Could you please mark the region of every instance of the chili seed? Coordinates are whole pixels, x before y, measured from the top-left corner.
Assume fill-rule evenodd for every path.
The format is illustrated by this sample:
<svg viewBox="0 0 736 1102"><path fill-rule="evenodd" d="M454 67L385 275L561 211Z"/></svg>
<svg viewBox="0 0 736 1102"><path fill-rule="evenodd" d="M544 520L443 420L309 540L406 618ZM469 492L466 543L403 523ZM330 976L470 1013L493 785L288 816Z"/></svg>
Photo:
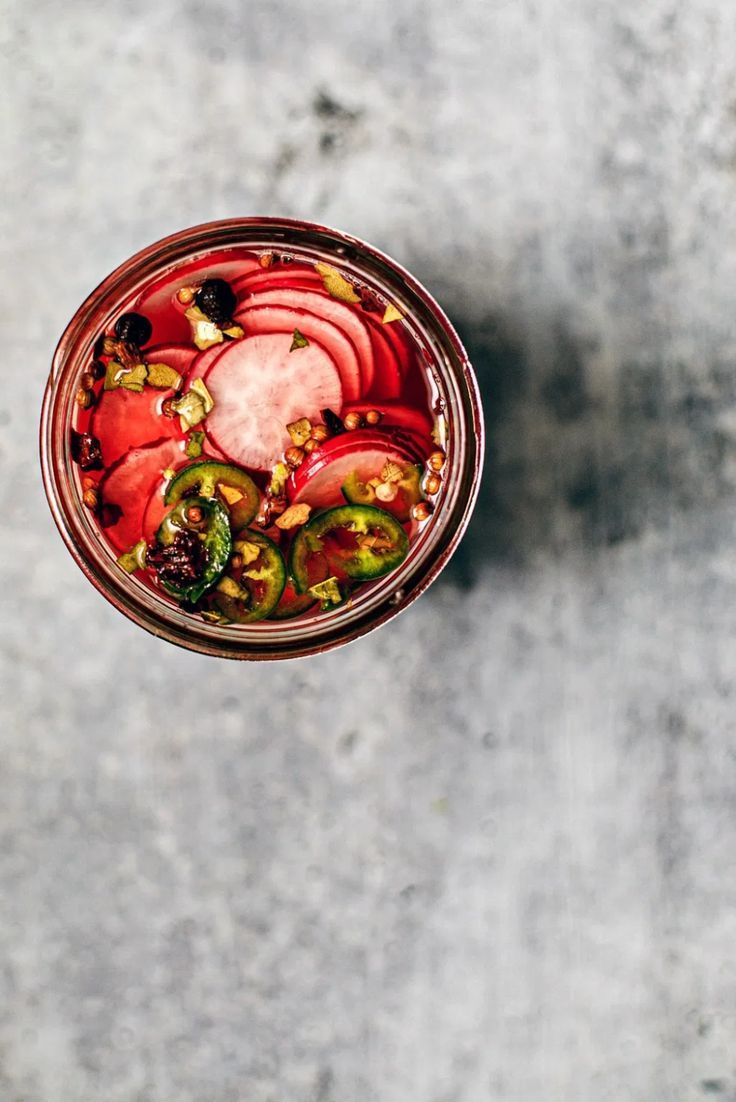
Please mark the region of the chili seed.
<svg viewBox="0 0 736 1102"><path fill-rule="evenodd" d="M398 485L394 483L379 483L379 485L375 487L375 495L378 500L387 503L392 501L397 497L398 491Z"/></svg>

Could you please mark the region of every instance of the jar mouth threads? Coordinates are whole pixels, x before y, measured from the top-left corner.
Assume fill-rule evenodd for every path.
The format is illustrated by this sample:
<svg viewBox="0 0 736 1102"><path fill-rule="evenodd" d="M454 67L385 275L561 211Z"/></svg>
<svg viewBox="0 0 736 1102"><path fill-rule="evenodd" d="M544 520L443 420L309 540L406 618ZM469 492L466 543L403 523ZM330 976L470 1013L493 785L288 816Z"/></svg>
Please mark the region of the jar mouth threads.
<svg viewBox="0 0 736 1102"><path fill-rule="evenodd" d="M55 521L75 560L88 578L113 605L144 628L172 642L200 652L234 658L272 659L317 653L345 643L388 621L423 592L449 560L470 518L477 494L484 449L481 407L474 375L456 333L430 294L394 261L359 240L321 226L289 220L248 218L212 223L186 230L149 247L115 270L76 312L58 346L44 400L41 429L41 459L45 487ZM414 517L418 523L432 518L412 543L403 565L384 578L375 581L349 605L292 621L268 621L246 626L203 622L168 603L133 576L123 576L96 528L91 510L82 506L68 442L83 368L89 369L100 334L112 330L111 322L148 286L182 264L204 260L219 250L260 250L263 254L284 252L292 259L307 258L316 265L332 268L331 259L357 284L390 302L406 322L421 352L436 411L443 422L445 436L428 459L424 492L439 495ZM354 412L346 432L371 432L373 409ZM391 483L381 486L376 504L391 500ZM300 462L310 462L308 452Z"/></svg>

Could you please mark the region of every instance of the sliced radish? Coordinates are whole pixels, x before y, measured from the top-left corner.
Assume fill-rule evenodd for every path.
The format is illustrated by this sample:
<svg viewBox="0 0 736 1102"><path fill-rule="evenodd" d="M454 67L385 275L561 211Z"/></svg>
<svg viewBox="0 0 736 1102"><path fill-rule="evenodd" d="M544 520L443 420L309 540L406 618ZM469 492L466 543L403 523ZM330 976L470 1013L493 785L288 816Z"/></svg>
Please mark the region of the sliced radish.
<svg viewBox="0 0 736 1102"><path fill-rule="evenodd" d="M230 347L230 342L226 343L215 345L197 354L191 364L190 369L186 377L185 384L187 388L191 388L191 383L196 379L203 378L220 355Z"/></svg>
<svg viewBox="0 0 736 1102"><path fill-rule="evenodd" d="M273 267L248 273L234 281L232 285L234 291L239 295L244 295L249 292L283 286L308 286L318 289L322 286L322 280L318 273L311 267L302 265L289 265L284 267Z"/></svg>
<svg viewBox="0 0 736 1102"><path fill-rule="evenodd" d="M390 345L393 350L393 355L397 358L403 379L407 378L412 367L416 360L416 354L410 341L409 336L402 322L389 322L384 326L380 320L380 315L375 315L368 318L368 323L371 329L377 329Z"/></svg>
<svg viewBox="0 0 736 1102"><path fill-rule="evenodd" d="M191 328L188 320L184 315L185 307L176 300L176 292L182 288L209 278L219 278L232 281L260 267L256 258L249 251L235 249L218 251L179 266L157 281L145 291L133 308L147 317L153 326L152 342L158 343L185 342L191 338Z"/></svg>
<svg viewBox="0 0 736 1102"><path fill-rule="evenodd" d="M148 544L153 540L164 517L172 506L165 505L164 496L168 481L162 477L157 482L150 496L143 515L142 524L142 536Z"/></svg>
<svg viewBox="0 0 736 1102"><path fill-rule="evenodd" d="M344 503L341 488L347 477L355 472L362 483L379 476L385 463L390 460L403 468L416 462L416 456L390 433L358 430L352 433L333 438L310 456L292 475L287 483L287 494L292 502L304 502L315 508L323 508Z"/></svg>
<svg viewBox="0 0 736 1102"><path fill-rule="evenodd" d="M338 326L351 341L358 355L361 371L361 393L368 393L373 383L375 369L372 343L364 320L353 311L350 306L318 291L311 291L285 288L260 292L253 296L251 305L274 305L288 307L313 313Z"/></svg>
<svg viewBox="0 0 736 1102"><path fill-rule="evenodd" d="M182 438L178 420L165 417L161 412L161 406L168 392L145 387L140 394L120 388L102 393L93 414L91 431L100 441L104 462L108 467L119 459L129 449L143 446L154 440L159 440L165 437Z"/></svg>
<svg viewBox="0 0 736 1102"><path fill-rule="evenodd" d="M151 497L162 480L164 470L178 467L185 458L181 443L169 439L132 449L107 473L101 483L102 500L104 505L118 507L121 511L119 518L106 528L106 533L119 550L126 550L143 537L143 519L148 509Z"/></svg>
<svg viewBox="0 0 736 1102"><path fill-rule="evenodd" d="M148 363L161 363L166 364L183 376L187 373L198 353L197 348L191 344L164 344L145 348L145 358Z"/></svg>
<svg viewBox="0 0 736 1102"><path fill-rule="evenodd" d="M204 423L207 435L218 449L235 462L250 469L269 470L292 443L285 425L303 417L316 421L322 408L339 409L342 403L342 390L338 369L326 351L316 341L291 353L292 333L258 335L235 341L214 362L206 376L205 383L214 401L214 407Z"/></svg>
<svg viewBox="0 0 736 1102"><path fill-rule="evenodd" d="M371 324L369 318L367 322L374 351L375 373L373 383L370 389L370 394L378 398L395 398L400 395L402 387L402 372L391 343L382 331L379 325Z"/></svg>
<svg viewBox="0 0 736 1102"><path fill-rule="evenodd" d="M255 298L252 306L244 306L236 316L237 323L242 326L248 336L277 332L293 334L295 328L310 342L315 341L320 344L337 365L340 376L344 400L355 400L361 395L361 376L357 354L352 343L336 325L314 314L285 307L256 305L259 299Z"/></svg>
<svg viewBox="0 0 736 1102"><path fill-rule="evenodd" d="M408 405L401 402L383 399L382 400L363 400L346 404L343 410L343 415L353 411L363 414L370 410L377 410L383 415L380 423L381 427L398 426L414 433L421 437L426 437L429 443L433 426L430 417L424 409Z"/></svg>

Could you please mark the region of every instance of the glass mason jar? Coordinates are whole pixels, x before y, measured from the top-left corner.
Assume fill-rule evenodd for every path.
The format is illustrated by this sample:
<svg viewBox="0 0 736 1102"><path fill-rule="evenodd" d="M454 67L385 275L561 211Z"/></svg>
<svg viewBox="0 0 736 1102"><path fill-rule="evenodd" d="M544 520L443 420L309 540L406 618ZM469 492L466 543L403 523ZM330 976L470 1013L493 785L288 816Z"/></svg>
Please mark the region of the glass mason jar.
<svg viewBox="0 0 736 1102"><path fill-rule="evenodd" d="M479 488L483 453L483 422L477 383L463 346L449 321L427 290L393 260L355 237L315 224L279 218L243 218L208 223L176 233L137 253L106 278L79 308L61 337L55 353L43 403L40 440L43 481L53 517L72 556L92 584L121 612L155 635L200 653L238 659L275 659L317 654L362 636L397 615L427 588L448 562L469 521ZM435 407L447 421L447 454L442 484L432 516L420 528L402 565L381 579L362 586L347 605L285 621L263 621L250 625L223 625L206 622L181 609L134 575L123 573L90 512L82 504L79 478L69 450L79 374L91 360L95 340L147 285L182 264L212 252L235 247L271 250L310 262L329 262L398 306L422 353Z"/></svg>

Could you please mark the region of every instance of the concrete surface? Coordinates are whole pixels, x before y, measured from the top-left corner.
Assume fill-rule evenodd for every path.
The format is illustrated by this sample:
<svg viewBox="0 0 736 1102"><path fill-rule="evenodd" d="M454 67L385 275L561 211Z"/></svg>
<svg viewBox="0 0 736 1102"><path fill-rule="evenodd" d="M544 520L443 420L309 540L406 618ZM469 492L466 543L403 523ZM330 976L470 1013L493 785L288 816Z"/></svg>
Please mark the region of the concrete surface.
<svg viewBox="0 0 736 1102"><path fill-rule="evenodd" d="M680 1102L736 1098L736 747L733 716L736 685L736 323L736 10L731 0L485 0L364 2L58 3L5 0L0 21L3 199L0 209L2 272L2 664L0 784L0 1097L1 1102ZM257 212L308 216L365 236L407 264L444 302L473 351L486 397L491 445L480 512L448 574L404 617L369 639L321 659L264 669L197 658L149 638L105 605L72 564L54 530L39 487L35 440L40 397L54 341L83 295L129 252L179 227L214 217Z"/></svg>

